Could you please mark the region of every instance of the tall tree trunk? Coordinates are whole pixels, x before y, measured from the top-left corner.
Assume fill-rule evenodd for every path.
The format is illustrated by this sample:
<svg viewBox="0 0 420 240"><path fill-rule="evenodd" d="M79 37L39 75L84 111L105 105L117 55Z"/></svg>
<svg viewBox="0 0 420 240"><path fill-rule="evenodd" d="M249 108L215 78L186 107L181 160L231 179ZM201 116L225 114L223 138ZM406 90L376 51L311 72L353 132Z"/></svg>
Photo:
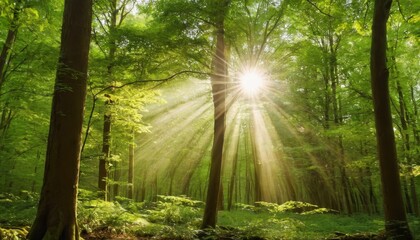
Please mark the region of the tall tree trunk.
<svg viewBox="0 0 420 240"><path fill-rule="evenodd" d="M41 162L41 153L38 149L37 154L36 161L34 169L34 178L32 182L31 191L34 192L36 191L35 186L36 188L36 182L38 170L38 163Z"/></svg>
<svg viewBox="0 0 420 240"><path fill-rule="evenodd" d="M252 177L251 164L250 157L248 156L249 148L249 131L244 138L245 138L244 144L245 160L245 199L247 204L251 204L252 181ZM253 155L250 156L253 158Z"/></svg>
<svg viewBox="0 0 420 240"><path fill-rule="evenodd" d="M128 179L127 194L127 198L132 199L133 199L134 183L134 143L135 135L133 130L132 135L132 139L129 145L128 168Z"/></svg>
<svg viewBox="0 0 420 240"><path fill-rule="evenodd" d="M12 48L15 42L19 26L18 23L19 19L19 15L22 8L22 0L16 0L15 3L13 10L13 14L7 36L0 54L0 89L2 88L6 71Z"/></svg>
<svg viewBox="0 0 420 240"><path fill-rule="evenodd" d="M416 100L414 93L414 88L412 84L410 84L410 98L413 105L413 115L412 119L410 122L411 126L412 124L412 129L414 140L415 146L420 146L420 132L417 127L417 119L419 119L418 112L418 110ZM420 216L420 210L419 203L417 197L416 189L415 184L414 177L415 176L411 175L410 180L410 184L411 192L413 200L413 205L416 216ZM415 152L416 156L420 156L420 152L419 148L416 148Z"/></svg>
<svg viewBox="0 0 420 240"><path fill-rule="evenodd" d="M109 174L107 166L111 152L110 151L111 134L112 116L110 109L113 102L110 94L104 94L108 98L105 102L104 122L103 127L102 157L99 163L99 172L98 185L100 193L100 197L106 201L108 197L110 189L107 183L107 179ZM105 19L109 22L108 37L108 53L106 57L108 62L107 71L107 75L110 85L113 81L113 70L115 58L116 48L115 34L117 22L118 11L117 6L118 0L110 0L109 19Z"/></svg>
<svg viewBox="0 0 420 240"><path fill-rule="evenodd" d="M221 182L221 174L225 128L225 124L226 108L225 104L226 92L226 72L227 70L225 54L224 29L224 20L229 2L228 0L221 0L216 3L218 11L219 10L216 22L216 47L215 54L213 58L213 73L211 77L214 109L214 131L210 173L206 199L206 204L203 217L202 228L214 228L217 220L217 211L218 199Z"/></svg>
<svg viewBox="0 0 420 240"><path fill-rule="evenodd" d="M403 154L406 160L406 165L407 167L405 175L410 185L409 189L411 194L408 194L407 182L404 186L404 190L406 191L406 196L411 196L406 199L407 208L409 209L408 213L413 213L419 217L420 211L417 198L416 187L414 182L413 165L413 156L411 148L411 144L409 130L409 126L415 129L416 125L410 122L415 122L415 119L411 119L411 116L407 107L402 85L399 76L399 70L397 66L397 61L395 56L395 52L397 48L398 39L398 36L395 41L394 47L392 48L393 52L391 57L393 68L397 77L396 81L398 97L399 109L399 114L401 126L401 134L403 142ZM413 105L414 113L416 113L416 104Z"/></svg>
<svg viewBox="0 0 420 240"><path fill-rule="evenodd" d="M234 159L232 159L232 170L230 180L229 190L228 197L228 207L227 207L229 211L231 210L233 202L233 198L236 180L237 176L236 177L237 171L237 166L239 155L239 142L240 144L239 138L240 138L239 134L237 135L233 134L234 137L238 139L234 140L237 141L234 152L236 152Z"/></svg>
<svg viewBox="0 0 420 240"><path fill-rule="evenodd" d="M53 97L45 167L43 184L36 217L27 238L31 240L48 239L63 239L70 240L79 239L79 235L76 218L78 181L79 175L81 139L86 89L89 47L91 31L92 9L92 0L65 0L61 39L61 45L60 56L57 68L55 88Z"/></svg>
<svg viewBox="0 0 420 240"><path fill-rule="evenodd" d="M121 170L118 162L114 162L114 167L113 184L113 200L115 200L115 197L118 196L119 196L119 183Z"/></svg>
<svg viewBox="0 0 420 240"><path fill-rule="evenodd" d="M219 211L220 209L220 211L224 210L224 195L223 182L221 182L220 185L218 199L217 210Z"/></svg>
<svg viewBox="0 0 420 240"><path fill-rule="evenodd" d="M111 123L111 114L107 114L107 112L105 112L104 117L103 133L102 156L100 159L99 165L98 186L100 192L99 195L102 199L106 201L107 200L108 192L108 186L107 182L108 174L108 163L110 155L110 145ZM106 105L109 105L109 98L106 103Z"/></svg>
<svg viewBox="0 0 420 240"><path fill-rule="evenodd" d="M389 73L387 67L386 60L387 36L386 25L389 15L392 0L375 0L374 14L372 28L371 57L370 67L371 71L371 80L375 117L375 122L379 163L380 167L385 219L385 227L387 235L394 239L413 239L409 229L404 206L400 182L396 148L393 127L390 104L389 86L388 81Z"/></svg>
<svg viewBox="0 0 420 240"><path fill-rule="evenodd" d="M407 179L409 184L410 194L410 201L406 201L413 204L408 206L413 210L409 212L416 214L416 216L420 216L420 211L418 203L416 187L414 179L413 166L413 162L414 158L413 157L410 138L409 130L408 128L410 124L414 128L416 126L409 123L412 121L410 117L402 90L402 88L399 80L397 80L397 89L399 98L401 126L403 131L401 134L403 137L404 155L406 159L407 169Z"/></svg>

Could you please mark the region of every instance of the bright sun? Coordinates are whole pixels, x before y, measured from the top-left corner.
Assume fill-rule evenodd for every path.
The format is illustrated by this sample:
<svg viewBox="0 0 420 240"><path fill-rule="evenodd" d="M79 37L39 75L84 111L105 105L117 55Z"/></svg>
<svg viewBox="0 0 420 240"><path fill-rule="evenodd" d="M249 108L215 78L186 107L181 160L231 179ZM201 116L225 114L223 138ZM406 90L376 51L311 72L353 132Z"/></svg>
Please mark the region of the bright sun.
<svg viewBox="0 0 420 240"><path fill-rule="evenodd" d="M253 95L255 94L263 87L264 77L262 73L255 69L251 69L253 70L247 70L241 73L240 78L239 77L241 87L244 92L249 95Z"/></svg>

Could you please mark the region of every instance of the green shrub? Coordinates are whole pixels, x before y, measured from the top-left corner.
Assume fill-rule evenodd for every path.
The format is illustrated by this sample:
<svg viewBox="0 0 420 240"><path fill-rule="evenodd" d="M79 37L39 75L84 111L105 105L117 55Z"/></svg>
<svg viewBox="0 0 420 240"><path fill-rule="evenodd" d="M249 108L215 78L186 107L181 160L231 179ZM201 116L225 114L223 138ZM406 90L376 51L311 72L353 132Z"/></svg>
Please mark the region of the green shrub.
<svg viewBox="0 0 420 240"><path fill-rule="evenodd" d="M236 209L250 211L256 211L256 207L252 205L240 203L235 203L234 206Z"/></svg>
<svg viewBox="0 0 420 240"><path fill-rule="evenodd" d="M279 205L275 203L261 202L256 202L255 205L254 211L260 212L281 213L289 212L292 213L309 214L332 213L338 213L337 211L330 209L324 208L320 208L319 206L309 203L298 201L288 201L284 203L280 205Z"/></svg>
<svg viewBox="0 0 420 240"><path fill-rule="evenodd" d="M196 226L201 220L201 208L198 207L202 205L202 202L189 199L183 196L178 197L176 196L159 196L159 200L154 208L146 211L148 214L147 218L154 223L158 223L170 225L175 225L184 224Z"/></svg>
<svg viewBox="0 0 420 240"><path fill-rule="evenodd" d="M100 200L93 200L85 202L79 202L78 207L78 222L81 229L87 232L90 232L96 229L103 229L105 228L112 231L123 233L132 231L130 229L136 226L144 226L150 223L139 214L130 212L124 208L117 202L107 202Z"/></svg>
<svg viewBox="0 0 420 240"><path fill-rule="evenodd" d="M19 196L8 193L4 193L0 194L0 225L7 226L25 226L30 225L35 217L38 203L39 195L35 193L27 191L22 191Z"/></svg>

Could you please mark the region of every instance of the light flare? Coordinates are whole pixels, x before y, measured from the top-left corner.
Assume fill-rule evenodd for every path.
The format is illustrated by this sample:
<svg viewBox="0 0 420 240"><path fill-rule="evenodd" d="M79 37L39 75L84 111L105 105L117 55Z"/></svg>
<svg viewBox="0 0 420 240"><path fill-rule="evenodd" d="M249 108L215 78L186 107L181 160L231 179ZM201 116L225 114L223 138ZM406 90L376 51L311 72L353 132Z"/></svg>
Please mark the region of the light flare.
<svg viewBox="0 0 420 240"><path fill-rule="evenodd" d="M260 71L256 69L248 69L250 70L246 70L241 73L239 78L240 84L242 91L246 93L248 95L252 95L257 94L264 85L265 78L263 73Z"/></svg>

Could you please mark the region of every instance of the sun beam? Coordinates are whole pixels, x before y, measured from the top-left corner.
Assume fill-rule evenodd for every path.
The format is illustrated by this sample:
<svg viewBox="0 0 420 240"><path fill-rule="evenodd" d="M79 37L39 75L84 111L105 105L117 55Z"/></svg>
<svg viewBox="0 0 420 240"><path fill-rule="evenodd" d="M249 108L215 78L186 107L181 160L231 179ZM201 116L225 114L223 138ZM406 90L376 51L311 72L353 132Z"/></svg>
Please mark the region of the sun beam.
<svg viewBox="0 0 420 240"><path fill-rule="evenodd" d="M263 87L264 79L264 74L256 69L249 69L251 70L246 70L241 73L239 78L241 89L248 95L253 95L259 92L262 87Z"/></svg>

